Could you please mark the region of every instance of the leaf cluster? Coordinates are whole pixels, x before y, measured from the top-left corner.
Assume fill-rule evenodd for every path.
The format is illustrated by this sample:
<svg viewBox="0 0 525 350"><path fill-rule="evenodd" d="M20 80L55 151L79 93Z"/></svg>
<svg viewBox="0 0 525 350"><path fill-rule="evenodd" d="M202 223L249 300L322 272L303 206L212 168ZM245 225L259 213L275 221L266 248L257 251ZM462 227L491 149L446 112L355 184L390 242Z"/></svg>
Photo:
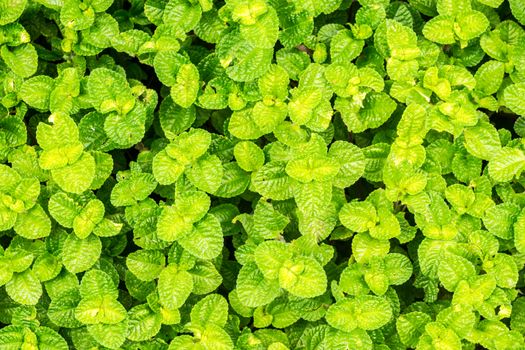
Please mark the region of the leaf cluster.
<svg viewBox="0 0 525 350"><path fill-rule="evenodd" d="M0 350L22 349L227 350L433 350L525 350L525 4L518 0L0 0Z"/></svg>

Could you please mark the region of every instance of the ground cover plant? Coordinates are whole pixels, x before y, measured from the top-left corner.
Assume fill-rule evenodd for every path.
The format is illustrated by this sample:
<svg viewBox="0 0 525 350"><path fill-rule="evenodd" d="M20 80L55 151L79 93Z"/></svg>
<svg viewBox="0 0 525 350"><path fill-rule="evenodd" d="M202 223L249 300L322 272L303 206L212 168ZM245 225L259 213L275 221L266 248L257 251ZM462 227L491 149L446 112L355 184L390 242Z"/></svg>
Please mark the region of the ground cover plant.
<svg viewBox="0 0 525 350"><path fill-rule="evenodd" d="M521 0L225 0L0 0L0 350L124 349L163 350L269 350L525 349L525 174L525 3Z"/></svg>

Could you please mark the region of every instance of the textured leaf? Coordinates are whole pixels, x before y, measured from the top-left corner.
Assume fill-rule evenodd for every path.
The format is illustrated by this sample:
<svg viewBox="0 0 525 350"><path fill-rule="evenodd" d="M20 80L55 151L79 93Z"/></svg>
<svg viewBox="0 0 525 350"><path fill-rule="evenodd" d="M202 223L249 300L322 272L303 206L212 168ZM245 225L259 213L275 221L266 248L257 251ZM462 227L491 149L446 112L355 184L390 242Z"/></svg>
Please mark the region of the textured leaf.
<svg viewBox="0 0 525 350"><path fill-rule="evenodd" d="M267 163L257 171L253 173L252 180L255 189L261 194L266 197L277 200L284 200L292 197L293 195L292 179L286 174L285 170L286 164L282 162L271 162Z"/></svg>
<svg viewBox="0 0 525 350"><path fill-rule="evenodd" d="M396 328L399 335L401 341L406 345L411 347L415 347L420 337L424 331L424 326L431 321L431 317L425 313L416 311L401 315L396 322Z"/></svg>
<svg viewBox="0 0 525 350"><path fill-rule="evenodd" d="M273 8L269 8L265 14L257 18L257 20L254 24L240 26L240 34L246 41L255 47L268 48L273 48L278 37L279 31L279 20L276 12Z"/></svg>
<svg viewBox="0 0 525 350"><path fill-rule="evenodd" d="M36 50L32 44L24 44L10 49L6 44L0 50L0 55L4 61L14 73L24 78L29 77L36 73L38 66L38 55ZM19 2L25 5L25 1ZM14 1L16 6L18 1Z"/></svg>
<svg viewBox="0 0 525 350"><path fill-rule="evenodd" d="M57 298L53 298L49 306L47 314L49 318L52 322L58 326L68 328L75 328L79 327L83 324L75 318L75 309L80 301L81 299L78 290L74 289L60 294Z"/></svg>
<svg viewBox="0 0 525 350"><path fill-rule="evenodd" d="M177 73L176 80L175 84L172 86L170 94L174 102L184 108L188 108L195 102L199 88L199 72L196 67L192 64L183 64L179 69Z"/></svg>
<svg viewBox="0 0 525 350"><path fill-rule="evenodd" d="M443 260L439 263L438 275L441 282L448 291L454 291L458 283L463 280L466 280L470 277L475 275L475 270L474 266L471 262L464 258L453 254L445 254Z"/></svg>
<svg viewBox="0 0 525 350"><path fill-rule="evenodd" d="M14 224L14 228L18 235L25 238L30 239L36 239L46 237L50 235L51 229L51 221L43 209L40 205L36 205L28 211L24 213L18 215L15 223Z"/></svg>
<svg viewBox="0 0 525 350"><path fill-rule="evenodd" d="M503 96L505 100L506 105L514 112L522 116L525 115L525 105L521 97L525 91L525 83L518 83L507 86L504 91Z"/></svg>
<svg viewBox="0 0 525 350"><path fill-rule="evenodd" d="M456 40L454 30L454 21L453 17L442 15L444 16L439 16L432 19L426 23L423 29L423 33L426 38L431 41L441 44L453 44Z"/></svg>
<svg viewBox="0 0 525 350"><path fill-rule="evenodd" d="M70 234L64 243L62 257L62 261L65 267L71 272L76 273L85 271L92 267L98 260L101 254L102 244L99 238L95 235L91 235L83 239L78 238L75 234Z"/></svg>
<svg viewBox="0 0 525 350"><path fill-rule="evenodd" d="M49 96L53 88L54 83L53 79L47 76L42 75L40 76L32 77L24 82L21 88L19 93L22 100L31 106L35 108L45 110L49 108Z"/></svg>
<svg viewBox="0 0 525 350"><path fill-rule="evenodd" d="M118 323L109 325L105 324L99 324L89 325L87 328L90 335L101 345L111 349L118 349L122 346L125 341L125 337L128 326L128 320Z"/></svg>
<svg viewBox="0 0 525 350"><path fill-rule="evenodd" d="M190 318L191 316L192 323L197 324L203 326L210 324L214 324L220 327L222 327L226 324L227 320L228 312L228 304L225 299L221 296L217 294L212 294L207 296L202 299L192 308Z"/></svg>
<svg viewBox="0 0 525 350"><path fill-rule="evenodd" d="M157 184L153 175L145 173L137 173L116 184L111 193L111 203L116 206L126 206L135 204L138 201L144 200L156 188Z"/></svg>
<svg viewBox="0 0 525 350"><path fill-rule="evenodd" d="M154 279L158 277L164 267L165 261L165 256L160 251L152 250L139 250L129 254L126 259L126 265L131 272L141 280L145 281L149 281Z"/></svg>
<svg viewBox="0 0 525 350"><path fill-rule="evenodd" d="M203 219L195 224L190 232L179 239L178 240L179 244L195 256L202 259L210 259L214 258L220 254L223 244L223 237L220 223L214 215L206 215Z"/></svg>
<svg viewBox="0 0 525 350"><path fill-rule="evenodd" d="M389 322L392 316L392 309L388 301L380 297L366 295L358 297L354 299L343 299L332 305L328 310L326 315L326 319L329 324L335 328L339 329L346 332L350 332L356 328L360 328L366 330L372 330L377 329Z"/></svg>
<svg viewBox="0 0 525 350"><path fill-rule="evenodd" d="M288 248L286 244L276 241L265 241L258 246L254 253L255 261L259 269L267 279L275 279L279 277L279 270L292 256L291 252Z"/></svg>
<svg viewBox="0 0 525 350"><path fill-rule="evenodd" d="M488 123L479 123L476 126L464 129L465 142L465 146L468 152L476 157L486 160L492 160L497 155L501 148L501 145L499 135L495 127Z"/></svg>
<svg viewBox="0 0 525 350"><path fill-rule="evenodd" d="M0 25L4 25L13 22L19 18L24 10L27 2L26 0L2 0L0 3Z"/></svg>
<svg viewBox="0 0 525 350"><path fill-rule="evenodd" d="M161 304L168 309L175 309L182 306L190 294L193 288L193 281L191 275L186 271L180 270L174 265L168 265L160 274L158 282L158 291ZM173 287L177 285L177 289Z"/></svg>
<svg viewBox="0 0 525 350"><path fill-rule="evenodd" d="M170 0L166 5L163 12L163 20L166 24L177 27L181 30L185 32L192 30L199 21L202 13L201 11L201 7L197 5L193 5L190 1L184 0Z"/></svg>
<svg viewBox="0 0 525 350"><path fill-rule="evenodd" d="M509 0L510 5L513 16L522 24L524 24L525 22L525 10L519 0Z"/></svg>
<svg viewBox="0 0 525 350"><path fill-rule="evenodd" d="M262 273L254 263L249 263L241 268L237 281L236 290L240 301L244 306L255 307L268 304L279 295L279 284L277 280L267 280Z"/></svg>
<svg viewBox="0 0 525 350"><path fill-rule="evenodd" d="M320 295L325 292L327 281L326 274L320 264L315 260L311 258L302 257L293 261L288 259L279 270L279 282L280 286L294 295L304 298L312 298Z"/></svg>
<svg viewBox="0 0 525 350"><path fill-rule="evenodd" d="M116 288L115 284L111 278L111 276L101 270L93 269L86 272L82 278L82 281L80 287L80 292L82 299L86 299L99 297L104 296L109 296L115 300L118 296L118 292Z"/></svg>
<svg viewBox="0 0 525 350"><path fill-rule="evenodd" d="M36 275L29 269L23 272L14 274L12 279L5 285L6 291L10 298L19 303L23 305L36 305L42 295L42 287Z"/></svg>
<svg viewBox="0 0 525 350"><path fill-rule="evenodd" d="M507 147L504 147L497 152L489 163L488 170L489 168L489 174L496 182L503 182L512 180L515 176L519 175L525 166L525 154L520 150Z"/></svg>
<svg viewBox="0 0 525 350"><path fill-rule="evenodd" d="M355 232L364 232L371 228L375 226L378 219L377 215L376 210L372 204L366 201L364 202L353 202L345 204L341 209L339 213L339 218L344 226Z"/></svg>
<svg viewBox="0 0 525 350"><path fill-rule="evenodd" d="M147 305L144 304L133 307L128 314L129 318L128 323L128 333L127 338L133 341L144 341L152 338L160 331L162 322L162 316L159 314L152 311Z"/></svg>
<svg viewBox="0 0 525 350"><path fill-rule="evenodd" d="M52 170L51 173L54 180L64 191L79 194L83 192L89 188L95 177L96 166L94 158L88 153L84 152L79 160L72 164L61 168Z"/></svg>

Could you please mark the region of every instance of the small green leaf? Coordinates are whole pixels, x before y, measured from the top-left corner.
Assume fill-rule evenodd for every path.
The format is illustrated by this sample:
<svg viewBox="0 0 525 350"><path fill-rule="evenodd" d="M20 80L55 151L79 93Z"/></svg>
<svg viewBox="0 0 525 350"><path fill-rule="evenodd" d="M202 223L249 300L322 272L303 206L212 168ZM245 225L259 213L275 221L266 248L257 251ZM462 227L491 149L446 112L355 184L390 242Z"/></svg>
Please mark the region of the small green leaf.
<svg viewBox="0 0 525 350"><path fill-rule="evenodd" d="M285 261L279 271L279 282L280 286L294 295L303 298L312 298L321 295L326 291L327 279L326 274L319 262L312 258L300 257L300 258Z"/></svg>
<svg viewBox="0 0 525 350"><path fill-rule="evenodd" d="M36 305L42 295L43 290L39 280L32 270L28 269L28 270L19 273L15 273L10 281L6 284L5 288L7 293L14 301L23 305Z"/></svg>
<svg viewBox="0 0 525 350"><path fill-rule="evenodd" d="M178 269L176 265L169 265L163 269L159 276L158 285L158 291L160 299L160 303L165 307L169 309L176 309L182 306L192 291L193 289L193 280L190 273ZM178 286L175 289L174 286Z"/></svg>
<svg viewBox="0 0 525 350"><path fill-rule="evenodd" d="M100 257L102 246L100 239L94 235L90 235L83 239L78 238L75 234L70 234L64 243L62 255L62 261L64 265L70 272L77 273L85 271L92 267L97 262Z"/></svg>
<svg viewBox="0 0 525 350"><path fill-rule="evenodd" d="M165 256L160 251L156 250L139 250L129 254L126 259L126 265L130 271L142 281L149 281L154 279L158 277L164 267L165 261Z"/></svg>

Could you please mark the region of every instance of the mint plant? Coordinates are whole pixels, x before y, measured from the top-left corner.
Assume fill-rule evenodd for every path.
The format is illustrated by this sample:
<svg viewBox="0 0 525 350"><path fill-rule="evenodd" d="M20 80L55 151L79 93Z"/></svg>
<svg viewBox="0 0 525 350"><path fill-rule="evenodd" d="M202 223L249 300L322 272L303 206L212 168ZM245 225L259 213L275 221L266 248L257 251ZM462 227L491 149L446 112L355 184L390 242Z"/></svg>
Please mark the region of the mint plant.
<svg viewBox="0 0 525 350"><path fill-rule="evenodd" d="M229 350L396 350L525 349L525 29L525 5L522 0L87 0L0 0L0 350L22 349Z"/></svg>

